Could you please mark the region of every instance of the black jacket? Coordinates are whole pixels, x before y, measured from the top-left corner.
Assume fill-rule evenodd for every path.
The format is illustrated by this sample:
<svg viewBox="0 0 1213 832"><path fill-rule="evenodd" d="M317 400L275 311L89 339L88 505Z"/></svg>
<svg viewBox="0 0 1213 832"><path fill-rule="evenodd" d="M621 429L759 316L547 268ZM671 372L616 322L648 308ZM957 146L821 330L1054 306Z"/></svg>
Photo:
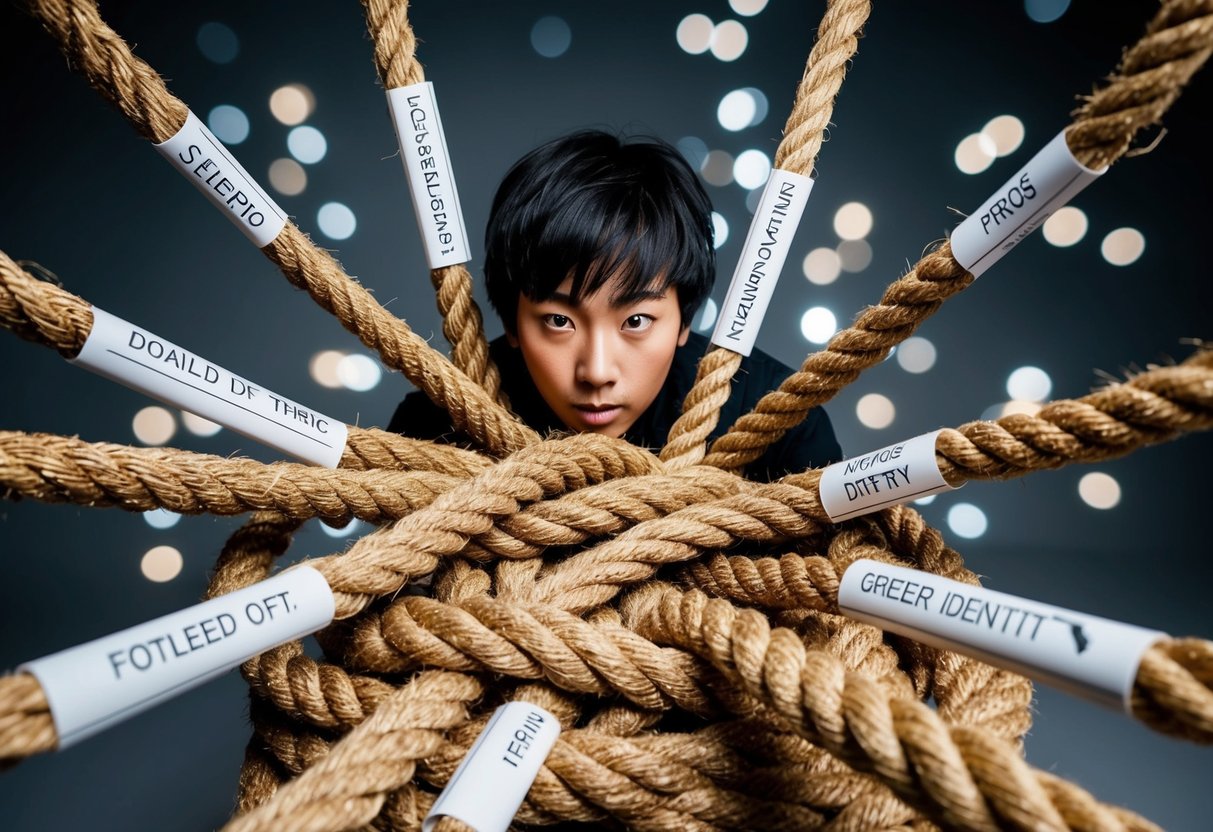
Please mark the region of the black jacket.
<svg viewBox="0 0 1213 832"><path fill-rule="evenodd" d="M751 479L770 481L784 475L840 461L842 454L826 412L815 407L806 418L745 469ZM692 332L686 345L677 349L668 377L657 398L628 431L625 438L639 446L660 450L681 411L682 402L694 383L697 364L709 345L706 338ZM501 337L491 342L490 353L500 371L504 389L516 414L528 425L544 435L556 431L569 431L545 403L530 377L520 351ZM748 413L764 394L776 388L791 373L791 369L757 349L743 361L733 381L733 391L710 438L721 436L743 413ZM467 444L469 438L452 430L449 415L419 391L408 394L398 407L387 429L415 438Z"/></svg>

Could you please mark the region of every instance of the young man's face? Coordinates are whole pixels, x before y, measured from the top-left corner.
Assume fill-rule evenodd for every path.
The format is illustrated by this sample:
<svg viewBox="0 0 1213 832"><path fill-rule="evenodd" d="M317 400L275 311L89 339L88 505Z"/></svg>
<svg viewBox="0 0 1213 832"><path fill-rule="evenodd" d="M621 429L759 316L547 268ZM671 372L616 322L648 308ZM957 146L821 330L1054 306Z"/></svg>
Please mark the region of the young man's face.
<svg viewBox="0 0 1213 832"><path fill-rule="evenodd" d="M658 396L668 374L676 347L685 344L690 328L682 326L678 296L673 287L612 305L612 282L608 282L595 293L573 302L570 296L572 279L567 277L550 300L536 301L520 295L515 334L509 341L521 349L527 367L543 399L569 429L579 432L593 432L620 438Z"/></svg>

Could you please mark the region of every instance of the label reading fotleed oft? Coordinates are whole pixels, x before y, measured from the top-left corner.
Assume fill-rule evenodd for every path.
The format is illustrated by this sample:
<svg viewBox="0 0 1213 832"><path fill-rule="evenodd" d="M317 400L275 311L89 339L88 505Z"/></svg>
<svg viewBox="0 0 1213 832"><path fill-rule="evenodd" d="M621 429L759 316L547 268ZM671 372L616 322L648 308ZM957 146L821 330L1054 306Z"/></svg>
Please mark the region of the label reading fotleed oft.
<svg viewBox="0 0 1213 832"><path fill-rule="evenodd" d="M504 832L509 826L560 732L560 724L555 716L543 709L525 702L511 702L497 709L432 807L423 824L423 832L431 832L441 816L449 816L464 822L479 832Z"/></svg>
<svg viewBox="0 0 1213 832"><path fill-rule="evenodd" d="M791 246L813 185L812 178L773 168L755 213L711 339L712 343L745 356L751 354L763 319Z"/></svg>
<svg viewBox="0 0 1213 832"><path fill-rule="evenodd" d="M940 474L935 455L935 444L939 430L831 465L823 471L819 486L821 502L832 522L839 522L896 504L953 489Z"/></svg>
<svg viewBox="0 0 1213 832"><path fill-rule="evenodd" d="M191 111L184 125L174 136L154 146L165 158L189 180L259 248L271 242L284 227L287 215L252 178L226 148Z"/></svg>
<svg viewBox="0 0 1213 832"><path fill-rule="evenodd" d="M964 268L975 276L979 276L1046 221L1050 215L1064 205L1107 169L1092 170L1079 163L1068 148L1063 130L1041 150L974 213L965 219L953 232L950 238L953 256Z"/></svg>
<svg viewBox="0 0 1213 832"><path fill-rule="evenodd" d="M387 90L389 107L396 130L402 159L429 267L433 269L466 262L471 259L467 236L446 142L431 81L419 84Z"/></svg>
<svg viewBox="0 0 1213 832"><path fill-rule="evenodd" d="M74 363L180 409L194 413L297 458L332 468L338 464L345 446L348 432L346 425L257 386L204 359L93 306L94 326Z"/></svg>
<svg viewBox="0 0 1213 832"><path fill-rule="evenodd" d="M1166 634L973 586L912 569L861 559L848 566L839 587L839 605L843 614L937 647L962 653L1114 707L1129 707L1130 694L1143 653Z"/></svg>
<svg viewBox="0 0 1213 832"><path fill-rule="evenodd" d="M298 567L249 587L105 637L24 664L19 669L35 675L46 694L61 749L67 747L219 675L270 648L318 630L332 622L335 601L324 577L315 568Z"/></svg>

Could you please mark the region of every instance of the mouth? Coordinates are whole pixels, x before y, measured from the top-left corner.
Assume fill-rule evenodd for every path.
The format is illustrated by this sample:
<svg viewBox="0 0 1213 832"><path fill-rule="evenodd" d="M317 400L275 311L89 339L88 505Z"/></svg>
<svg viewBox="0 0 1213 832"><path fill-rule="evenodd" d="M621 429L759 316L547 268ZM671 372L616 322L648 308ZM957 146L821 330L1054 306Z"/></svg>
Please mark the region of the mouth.
<svg viewBox="0 0 1213 832"><path fill-rule="evenodd" d="M585 423L592 426L601 426L610 423L622 410L622 406L615 404L585 404L583 405L573 405L574 409L578 411Z"/></svg>

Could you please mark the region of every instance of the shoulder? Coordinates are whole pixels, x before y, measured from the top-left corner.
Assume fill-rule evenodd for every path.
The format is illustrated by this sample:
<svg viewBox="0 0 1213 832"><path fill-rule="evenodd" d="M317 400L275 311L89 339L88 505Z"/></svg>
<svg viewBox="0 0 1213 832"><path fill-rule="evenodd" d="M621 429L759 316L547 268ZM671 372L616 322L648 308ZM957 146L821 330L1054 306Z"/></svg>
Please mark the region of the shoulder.
<svg viewBox="0 0 1213 832"><path fill-rule="evenodd" d="M433 440L452 436L454 432L449 414L446 410L435 404L422 391L415 391L406 395L397 407L386 430L416 439Z"/></svg>

